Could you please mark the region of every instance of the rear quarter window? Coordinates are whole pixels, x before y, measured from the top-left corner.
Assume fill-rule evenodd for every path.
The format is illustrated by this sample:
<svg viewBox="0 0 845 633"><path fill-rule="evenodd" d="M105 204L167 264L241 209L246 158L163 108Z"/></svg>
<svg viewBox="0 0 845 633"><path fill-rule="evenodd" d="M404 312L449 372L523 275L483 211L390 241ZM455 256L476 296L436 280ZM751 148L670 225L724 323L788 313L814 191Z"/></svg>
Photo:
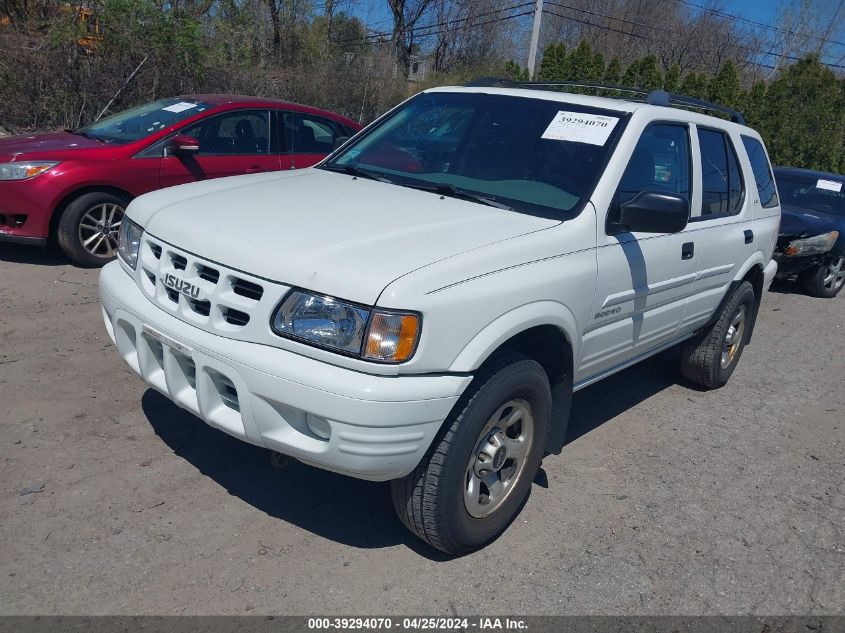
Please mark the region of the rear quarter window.
<svg viewBox="0 0 845 633"><path fill-rule="evenodd" d="M770 164L762 144L763 143L752 137L741 135L742 141L749 158L761 205L765 208L769 208L777 206L779 202L778 194Z"/></svg>

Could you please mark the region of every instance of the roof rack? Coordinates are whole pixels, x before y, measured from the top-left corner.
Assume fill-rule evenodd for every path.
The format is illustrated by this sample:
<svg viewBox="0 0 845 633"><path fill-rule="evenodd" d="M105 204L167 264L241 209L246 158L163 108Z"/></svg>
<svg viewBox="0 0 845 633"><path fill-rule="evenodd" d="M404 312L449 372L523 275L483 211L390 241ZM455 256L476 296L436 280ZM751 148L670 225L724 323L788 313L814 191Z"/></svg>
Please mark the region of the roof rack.
<svg viewBox="0 0 845 633"><path fill-rule="evenodd" d="M677 106L705 111L716 112L728 115L731 121L745 126L745 119L741 113L731 108L689 96L672 93L661 90L654 90L610 84L564 81L516 81L492 77L481 77L465 85L469 87L496 87L529 88L537 89L561 87L566 88L578 88L608 90L627 93L635 97L609 95L609 97L634 101L641 101L648 104L668 107Z"/></svg>

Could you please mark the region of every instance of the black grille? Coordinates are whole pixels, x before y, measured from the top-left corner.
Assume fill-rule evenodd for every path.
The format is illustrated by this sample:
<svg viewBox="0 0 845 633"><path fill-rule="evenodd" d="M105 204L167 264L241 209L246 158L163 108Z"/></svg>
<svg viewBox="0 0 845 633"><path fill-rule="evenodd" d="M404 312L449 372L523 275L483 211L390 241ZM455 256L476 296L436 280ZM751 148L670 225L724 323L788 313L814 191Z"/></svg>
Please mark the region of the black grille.
<svg viewBox="0 0 845 633"><path fill-rule="evenodd" d="M169 288L165 287L165 290L170 300L175 303L179 303L178 302L179 293L176 290Z"/></svg>
<svg viewBox="0 0 845 633"><path fill-rule="evenodd" d="M235 294L257 301L259 301L263 295L263 288L256 284L240 278L234 278L232 281L232 288Z"/></svg>
<svg viewBox="0 0 845 633"><path fill-rule="evenodd" d="M242 311L226 307L223 311L223 317L226 322L232 325L244 327L250 320L250 316Z"/></svg>
<svg viewBox="0 0 845 633"><path fill-rule="evenodd" d="M208 316L210 313L210 302L206 300L186 299L189 305L193 311L203 316Z"/></svg>
<svg viewBox="0 0 845 633"><path fill-rule="evenodd" d="M160 259L161 257L162 251L161 246L158 245L153 243L149 243L149 246L153 254L156 259Z"/></svg>
<svg viewBox="0 0 845 633"><path fill-rule="evenodd" d="M176 254L170 254L171 261L175 269L182 270L186 269L187 262L186 258L180 255Z"/></svg>
<svg viewBox="0 0 845 633"><path fill-rule="evenodd" d="M201 264L197 264L197 273L200 278L215 284L219 281L220 274L218 270Z"/></svg>

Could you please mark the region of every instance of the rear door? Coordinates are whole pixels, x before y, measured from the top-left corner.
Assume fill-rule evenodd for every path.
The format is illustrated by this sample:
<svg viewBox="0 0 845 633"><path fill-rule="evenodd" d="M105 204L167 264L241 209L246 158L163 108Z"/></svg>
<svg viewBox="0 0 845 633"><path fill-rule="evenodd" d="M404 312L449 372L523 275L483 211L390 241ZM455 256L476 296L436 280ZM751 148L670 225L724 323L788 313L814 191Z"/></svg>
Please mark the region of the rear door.
<svg viewBox="0 0 845 633"><path fill-rule="evenodd" d="M186 156L177 156L166 153L161 162L160 181L162 187L220 177L280 170L282 165L280 154L272 133L270 111L266 109L245 109L226 112L210 117L179 131L180 135L192 136L198 139L200 148L197 154Z"/></svg>
<svg viewBox="0 0 845 633"><path fill-rule="evenodd" d="M753 225L753 198L749 193L756 190L747 169L742 168L738 146L741 142L738 136L725 130L697 125L695 129L694 140L699 149L700 165L696 178L701 184L700 204L692 208L690 223L690 234L699 253L697 274L682 329L688 332L705 324L717 309L739 269L757 248Z"/></svg>
<svg viewBox="0 0 845 633"><path fill-rule="evenodd" d="M659 346L676 336L696 274L697 252L690 244L691 240L687 230L674 234L636 233L607 234L604 218L600 213L597 229L597 287L592 313L584 336L577 380L586 380ZM677 122L656 122L648 125L642 132L610 204L611 209L645 191L678 193L690 200L692 195L692 156L689 124Z"/></svg>

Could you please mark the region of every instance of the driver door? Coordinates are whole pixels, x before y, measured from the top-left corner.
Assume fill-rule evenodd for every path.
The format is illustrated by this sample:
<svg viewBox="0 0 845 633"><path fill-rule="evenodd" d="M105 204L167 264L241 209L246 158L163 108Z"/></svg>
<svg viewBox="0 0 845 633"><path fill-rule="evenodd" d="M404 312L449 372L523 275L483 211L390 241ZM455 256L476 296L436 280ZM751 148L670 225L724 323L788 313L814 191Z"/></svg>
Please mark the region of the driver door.
<svg viewBox="0 0 845 633"><path fill-rule="evenodd" d="M160 186L165 187L196 181L228 176L281 170L281 157L272 139L269 110L251 109L233 111L210 117L180 131L180 135L192 136L199 141L199 153L186 156L176 156L166 152L161 162L160 175Z"/></svg>

